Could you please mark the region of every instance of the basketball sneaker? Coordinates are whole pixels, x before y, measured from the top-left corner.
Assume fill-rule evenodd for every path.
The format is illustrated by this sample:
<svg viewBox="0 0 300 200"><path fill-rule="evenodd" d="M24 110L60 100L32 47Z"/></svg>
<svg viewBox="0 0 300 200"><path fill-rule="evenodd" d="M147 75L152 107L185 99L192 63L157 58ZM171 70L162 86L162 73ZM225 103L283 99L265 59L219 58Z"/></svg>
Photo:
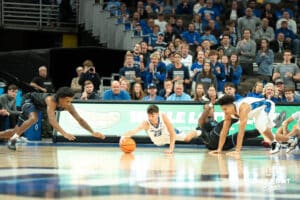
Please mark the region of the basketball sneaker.
<svg viewBox="0 0 300 200"><path fill-rule="evenodd" d="M298 143L298 137L296 137L292 139L292 138L289 139L288 144L288 148L286 149L286 153L288 153L294 150L296 147Z"/></svg>
<svg viewBox="0 0 300 200"><path fill-rule="evenodd" d="M286 111L284 111L280 112L280 114L273 120L275 121L273 121L275 125L274 128L279 128L282 124L283 122L286 118Z"/></svg>
<svg viewBox="0 0 300 200"><path fill-rule="evenodd" d="M278 142L274 141L273 143L272 141L271 147L270 154L274 154L279 152L281 147L281 146Z"/></svg>
<svg viewBox="0 0 300 200"><path fill-rule="evenodd" d="M16 146L17 140L15 139L10 139L7 144L8 149L12 150L16 150Z"/></svg>

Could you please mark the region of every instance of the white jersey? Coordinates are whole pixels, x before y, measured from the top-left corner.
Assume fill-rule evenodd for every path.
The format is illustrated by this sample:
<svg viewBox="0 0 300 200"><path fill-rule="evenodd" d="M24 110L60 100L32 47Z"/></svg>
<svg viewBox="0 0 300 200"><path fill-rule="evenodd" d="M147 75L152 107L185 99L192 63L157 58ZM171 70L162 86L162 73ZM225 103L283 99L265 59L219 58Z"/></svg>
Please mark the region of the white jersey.
<svg viewBox="0 0 300 200"><path fill-rule="evenodd" d="M296 122L298 129L300 129L300 111L293 113L292 116L293 119L297 121Z"/></svg>
<svg viewBox="0 0 300 200"><path fill-rule="evenodd" d="M160 146L167 144L170 144L170 135L169 131L164 122L161 113L159 113L158 122L158 124L156 128L147 118L146 122L149 124L150 128L146 131L149 136L151 140L155 145ZM175 140L178 141L185 141L186 135L184 132L175 128L174 127L175 135Z"/></svg>
<svg viewBox="0 0 300 200"><path fill-rule="evenodd" d="M170 142L170 134L163 120L161 113L160 112L158 119L158 124L156 128L149 120L146 120L150 127L147 131L147 133L149 136L152 142L156 145L160 146L171 143Z"/></svg>
<svg viewBox="0 0 300 200"><path fill-rule="evenodd" d="M260 133L263 133L268 128L273 128L275 125L273 121L275 117L275 105L272 101L262 98L246 97L239 100L234 103L236 107L237 113L239 116L239 112L240 106L244 103L245 103L249 104L251 109L249 113L248 114L248 119L253 119L255 127L259 130Z"/></svg>

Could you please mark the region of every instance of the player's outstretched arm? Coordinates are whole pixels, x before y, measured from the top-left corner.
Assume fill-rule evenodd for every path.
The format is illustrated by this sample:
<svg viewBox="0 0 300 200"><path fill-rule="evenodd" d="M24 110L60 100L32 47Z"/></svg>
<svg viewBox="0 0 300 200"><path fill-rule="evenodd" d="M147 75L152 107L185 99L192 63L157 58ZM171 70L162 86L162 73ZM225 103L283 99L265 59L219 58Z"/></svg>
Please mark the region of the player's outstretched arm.
<svg viewBox="0 0 300 200"><path fill-rule="evenodd" d="M106 139L105 138L104 134L101 133L93 130L90 126L77 112L72 104L70 104L68 108L65 109L69 111L69 112L76 120L80 125L82 127L91 133L93 137L94 137L104 140L102 139Z"/></svg>
<svg viewBox="0 0 300 200"><path fill-rule="evenodd" d="M175 146L175 141L176 135L175 130L172 124L167 116L166 116L163 112L162 117L167 128L170 136L170 141L169 150L164 153L171 154L172 154L174 150Z"/></svg>
<svg viewBox="0 0 300 200"><path fill-rule="evenodd" d="M146 130L148 126L145 120L144 122L142 122L139 126L134 129L130 130L123 134L123 136L121 136L119 143L121 143L124 138L131 137L139 132L143 130Z"/></svg>

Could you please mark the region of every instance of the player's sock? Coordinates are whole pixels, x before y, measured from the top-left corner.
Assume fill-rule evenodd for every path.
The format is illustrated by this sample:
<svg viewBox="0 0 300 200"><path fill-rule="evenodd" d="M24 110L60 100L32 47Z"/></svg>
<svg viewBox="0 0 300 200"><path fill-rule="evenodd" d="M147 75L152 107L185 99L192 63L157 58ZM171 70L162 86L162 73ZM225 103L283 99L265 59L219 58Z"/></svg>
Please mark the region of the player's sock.
<svg viewBox="0 0 300 200"><path fill-rule="evenodd" d="M201 130L196 130L196 135L197 137L201 136L202 132Z"/></svg>
<svg viewBox="0 0 300 200"><path fill-rule="evenodd" d="M19 135L15 133L10 139L11 140L18 139L19 137Z"/></svg>

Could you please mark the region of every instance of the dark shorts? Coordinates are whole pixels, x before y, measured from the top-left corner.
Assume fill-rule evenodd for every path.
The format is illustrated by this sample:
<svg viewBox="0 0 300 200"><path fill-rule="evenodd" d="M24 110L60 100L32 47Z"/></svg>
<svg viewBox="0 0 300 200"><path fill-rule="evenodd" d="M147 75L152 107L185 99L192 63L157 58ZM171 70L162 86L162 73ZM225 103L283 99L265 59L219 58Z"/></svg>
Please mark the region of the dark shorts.
<svg viewBox="0 0 300 200"><path fill-rule="evenodd" d="M38 111L33 103L29 100L25 100L25 101L22 106L21 109L22 110L22 114L20 115L19 116L17 125L19 126L25 121L29 118L29 114L33 112L36 112L37 114Z"/></svg>

